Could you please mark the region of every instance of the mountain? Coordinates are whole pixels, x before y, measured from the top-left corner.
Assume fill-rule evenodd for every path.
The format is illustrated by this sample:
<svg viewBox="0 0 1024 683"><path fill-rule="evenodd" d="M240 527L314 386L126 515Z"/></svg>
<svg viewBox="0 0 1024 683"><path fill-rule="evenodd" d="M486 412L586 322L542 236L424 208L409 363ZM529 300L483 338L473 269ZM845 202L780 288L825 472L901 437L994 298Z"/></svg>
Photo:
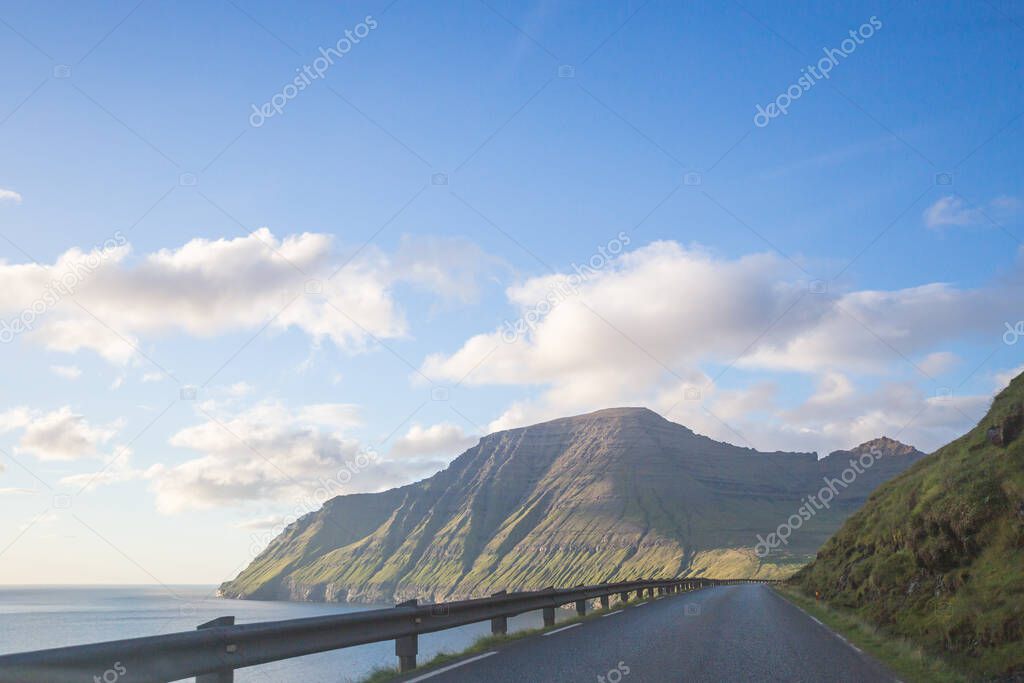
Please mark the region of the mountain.
<svg viewBox="0 0 1024 683"><path fill-rule="evenodd" d="M1024 681L1024 438L1020 438L1024 419L1024 378L1021 374L995 398L988 413L975 428L879 488L821 549L815 561L793 578L807 592L819 591L823 599L836 606L851 610L888 633L911 640L932 653L944 656L973 679Z"/></svg>
<svg viewBox="0 0 1024 683"><path fill-rule="evenodd" d="M378 602L411 598L438 599L485 595L503 589L532 589L629 578L697 573L719 577L786 577L805 562L879 483L904 470L924 454L886 438L819 459L813 453L764 453L709 439L643 408L615 408L487 435L438 474L417 483L379 493L338 496L288 526L238 577L221 585L222 596L270 599ZM838 477L851 458L873 449L885 455L765 559L754 554L759 534L768 534L797 510L806 496L822 488L825 477Z"/></svg>

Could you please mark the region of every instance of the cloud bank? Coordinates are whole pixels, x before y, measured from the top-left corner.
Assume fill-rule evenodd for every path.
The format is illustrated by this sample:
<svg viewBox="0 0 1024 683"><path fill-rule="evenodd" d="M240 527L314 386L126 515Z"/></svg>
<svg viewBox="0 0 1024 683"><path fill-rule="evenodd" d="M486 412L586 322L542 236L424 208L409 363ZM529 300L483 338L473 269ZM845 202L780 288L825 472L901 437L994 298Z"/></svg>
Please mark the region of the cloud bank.
<svg viewBox="0 0 1024 683"><path fill-rule="evenodd" d="M70 249L50 264L0 262L0 313L7 330L22 331L28 339L54 351L74 353L87 348L115 364L125 364L137 358L137 348L142 340L178 332L202 339L241 330L257 330L267 325L274 331L299 330L317 344L328 340L341 349L357 353L375 338L395 338L408 334L408 324L395 299L395 287L405 284L427 290L444 299L473 300L478 272L486 262L480 252L464 241L433 238L407 239L393 256L369 246L346 258L334 252L330 235L307 233L277 238L265 227L246 236L230 239L194 239L175 249L163 249L132 260L130 246L122 238L91 250Z"/></svg>
<svg viewBox="0 0 1024 683"><path fill-rule="evenodd" d="M772 254L757 254L731 259L664 240L627 253L580 284L578 294L558 303L524 335L509 341L500 329L471 336L454 353L429 355L420 369L434 379L476 385L534 386L540 396L515 403L489 425L494 430L612 405L647 405L706 433L741 443L740 422L752 433L746 437L756 448L849 447L884 430L898 431L922 405L932 420L951 416L951 429L960 428L988 399L976 397L931 404L920 383L939 389L938 377L952 368L956 359L947 346L966 339L998 341L1005 321L1019 316L1018 302L1024 299L1024 269L1019 258L1013 271L983 287L964 288L941 282L895 290L823 291L794 276L791 262ZM770 382L726 391L714 379L727 373L794 373L818 379L819 393L803 411L787 409ZM569 276L568 272L532 278L507 290L508 301L520 312L532 307ZM855 401L855 383L904 374L914 377L916 398L908 402L906 385L891 383ZM930 448L939 436L920 427L903 435ZM756 429L756 416L775 423L770 430ZM835 411L828 416L813 410L827 402Z"/></svg>

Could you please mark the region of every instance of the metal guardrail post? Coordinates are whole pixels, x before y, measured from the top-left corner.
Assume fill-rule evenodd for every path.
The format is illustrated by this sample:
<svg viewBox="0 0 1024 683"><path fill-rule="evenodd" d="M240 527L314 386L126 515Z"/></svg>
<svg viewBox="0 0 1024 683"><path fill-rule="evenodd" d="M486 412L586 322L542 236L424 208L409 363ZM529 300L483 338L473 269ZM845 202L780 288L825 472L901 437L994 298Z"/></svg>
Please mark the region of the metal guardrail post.
<svg viewBox="0 0 1024 683"><path fill-rule="evenodd" d="M576 611L579 616L585 616L586 612L587 602L586 598L581 600L576 600L575 605ZM585 584L580 584L575 588L580 589L585 588Z"/></svg>
<svg viewBox="0 0 1024 683"><path fill-rule="evenodd" d="M399 660L399 672L406 672L416 668L416 660L418 652L418 635L414 633L410 635L401 637L395 639L395 653ZM414 599L396 605L396 607L414 607L418 605L418 601Z"/></svg>
<svg viewBox="0 0 1024 683"><path fill-rule="evenodd" d="M621 592L619 597L621 602L625 603L629 601L629 593L628 591L625 591Z"/></svg>
<svg viewBox="0 0 1024 683"><path fill-rule="evenodd" d="M227 668L213 673L203 674L196 676L196 683L234 683L233 668ZM235 623L235 616L223 616L197 626L197 630L202 630L225 626L233 626ZM226 654L231 654L235 652L235 646L230 644L226 646Z"/></svg>
<svg viewBox="0 0 1024 683"><path fill-rule="evenodd" d="M492 635L503 635L507 634L507 616L503 615L501 616L493 617L491 620L491 631ZM503 590L493 594L492 597L498 597L507 595L507 590Z"/></svg>
<svg viewBox="0 0 1024 683"><path fill-rule="evenodd" d="M609 595L602 595L600 598L601 609L607 610L609 607Z"/></svg>
<svg viewBox="0 0 1024 683"><path fill-rule="evenodd" d="M555 607L543 607L543 622L545 627L555 626Z"/></svg>

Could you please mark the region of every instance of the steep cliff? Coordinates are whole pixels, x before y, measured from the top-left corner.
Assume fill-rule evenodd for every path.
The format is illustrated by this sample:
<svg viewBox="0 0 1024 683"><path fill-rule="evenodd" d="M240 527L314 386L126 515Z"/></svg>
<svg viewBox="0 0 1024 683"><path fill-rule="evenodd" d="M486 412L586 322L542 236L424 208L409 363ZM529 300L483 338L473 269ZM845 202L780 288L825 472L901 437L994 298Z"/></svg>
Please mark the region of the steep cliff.
<svg viewBox="0 0 1024 683"><path fill-rule="evenodd" d="M823 487L823 478L837 476L856 452L838 452L819 461L813 453L764 453L715 441L642 408L616 408L488 435L440 472L423 481L382 493L340 496L292 524L235 579L222 585L222 595L265 599L385 601L409 598L438 599L483 595L502 589L528 589L639 577L696 573L721 577L785 577L805 562L878 483L903 470L924 454L889 439L865 444L860 449L881 448L890 455L859 477L832 505L804 524L783 549L762 560L753 553L758 534L767 534L794 513L804 497Z"/></svg>

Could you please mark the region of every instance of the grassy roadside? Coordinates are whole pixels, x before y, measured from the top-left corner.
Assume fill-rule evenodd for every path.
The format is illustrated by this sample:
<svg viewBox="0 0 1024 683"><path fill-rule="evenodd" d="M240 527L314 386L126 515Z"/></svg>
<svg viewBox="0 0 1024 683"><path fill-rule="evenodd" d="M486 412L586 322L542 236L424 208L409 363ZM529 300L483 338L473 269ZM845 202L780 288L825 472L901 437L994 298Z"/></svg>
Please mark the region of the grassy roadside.
<svg viewBox="0 0 1024 683"><path fill-rule="evenodd" d="M586 616L577 616L558 622L553 626L522 630L503 635L485 635L480 637L465 649L457 653L441 652L409 673L419 675L470 656L503 646L515 641L565 627L575 623L587 621L629 606L636 606L649 601L650 599L616 603L608 608L589 611ZM398 679L401 675L395 667L386 667L373 670L361 683L387 683Z"/></svg>
<svg viewBox="0 0 1024 683"><path fill-rule="evenodd" d="M786 585L774 585L774 589L783 597L823 623L886 665L907 682L948 683L962 683L969 680L942 660L927 654L919 647L908 641L891 637L883 633L877 628L850 613L834 609L825 604L805 595L796 588Z"/></svg>

